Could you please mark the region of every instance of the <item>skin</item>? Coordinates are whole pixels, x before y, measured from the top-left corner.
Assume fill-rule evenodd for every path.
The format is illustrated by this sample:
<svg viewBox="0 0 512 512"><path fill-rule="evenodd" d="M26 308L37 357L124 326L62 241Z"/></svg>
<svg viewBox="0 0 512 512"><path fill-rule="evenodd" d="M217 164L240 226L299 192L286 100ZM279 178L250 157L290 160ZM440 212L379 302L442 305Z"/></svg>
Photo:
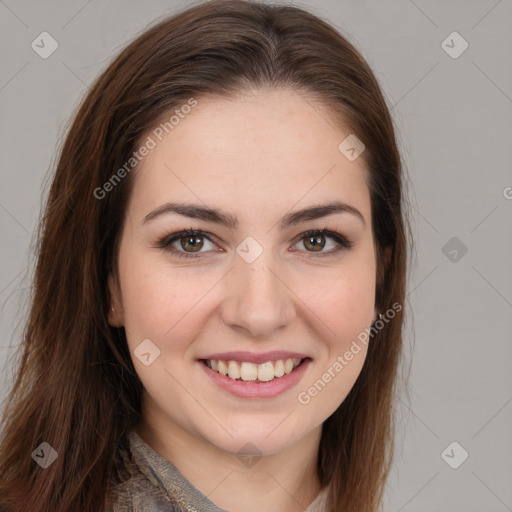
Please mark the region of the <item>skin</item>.
<svg viewBox="0 0 512 512"><path fill-rule="evenodd" d="M312 98L287 89L249 90L236 98L198 97L198 104L145 158L135 174L132 194L126 211L118 257L118 277L108 279L113 298L110 324L124 327L135 368L144 386L143 419L136 432L158 453L172 462L194 486L221 508L243 512L269 511L302 512L320 491L316 465L322 425L346 397L360 373L366 354L365 346L306 406L297 400L298 393L307 390L375 319L376 262L371 223L371 205L363 157L350 162L337 148L351 132L328 117L327 111ZM260 353L272 350L300 351L313 360L299 383L275 398L251 399L234 397L216 386L202 369L197 359L213 352L244 350ZM227 211L239 219L235 229L170 213L142 222L146 215L169 201L197 203ZM339 199L359 210L366 223L351 213L336 213L281 230L277 223L285 213ZM181 258L156 245L164 236L191 228L200 229L218 237L212 243L204 237L198 258ZM354 247L321 257L299 236L308 230L325 228L340 233L354 243ZM250 265L236 253L237 246L250 235L263 247L263 253ZM132 354L143 339L149 339L160 349L160 356L148 367ZM252 443L257 462L249 467L236 454L248 443ZM326 235L322 254L330 253L338 244ZM178 251L199 254L177 240L171 245Z"/></svg>

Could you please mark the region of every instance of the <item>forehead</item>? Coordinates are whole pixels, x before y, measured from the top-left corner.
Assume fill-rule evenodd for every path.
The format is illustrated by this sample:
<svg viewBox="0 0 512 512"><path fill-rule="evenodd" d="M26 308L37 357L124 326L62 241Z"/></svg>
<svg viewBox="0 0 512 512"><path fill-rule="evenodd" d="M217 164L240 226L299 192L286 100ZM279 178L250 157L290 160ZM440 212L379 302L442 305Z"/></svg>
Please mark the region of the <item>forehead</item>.
<svg viewBox="0 0 512 512"><path fill-rule="evenodd" d="M201 202L235 212L253 211L261 215L279 213L295 205L301 207L329 200L339 200L355 205L367 219L370 210L369 195L366 179L367 171L363 157L350 162L339 150L340 144L351 132L342 122L336 122L326 107L296 91L278 90L252 91L233 98L206 96L196 97L197 105L187 113L174 117L172 124L157 124L143 137L152 137L156 145L143 160L136 173L133 193L137 206L144 211L171 200ZM172 112L162 118L162 123L170 120ZM238 215L242 222L244 216Z"/></svg>

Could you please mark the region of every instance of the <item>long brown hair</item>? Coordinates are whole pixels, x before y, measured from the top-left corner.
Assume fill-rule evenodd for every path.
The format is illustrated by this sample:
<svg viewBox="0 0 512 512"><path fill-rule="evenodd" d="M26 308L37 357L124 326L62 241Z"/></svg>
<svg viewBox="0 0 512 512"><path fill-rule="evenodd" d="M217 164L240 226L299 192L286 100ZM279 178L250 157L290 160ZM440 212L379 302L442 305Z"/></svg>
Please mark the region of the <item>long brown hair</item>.
<svg viewBox="0 0 512 512"><path fill-rule="evenodd" d="M329 24L300 8L234 0L216 0L194 6L149 28L122 51L94 83L76 113L60 154L38 231L38 253L29 317L24 330L16 379L5 406L0 447L0 508L10 512L37 512L100 511L108 509L109 483L116 482L122 469L117 454L126 441L126 433L139 422L142 385L131 361L123 328L110 327L107 317L110 301L107 278L116 271L117 247L132 179L128 175L98 199L98 192L129 159L143 136L166 113L201 95L232 95L248 87L288 87L317 98L364 143L372 209L372 221L378 265L376 305L381 312L405 301L407 221L403 208L402 166L390 113L375 76L357 50ZM322 485L330 484L329 511L364 512L378 510L391 461L393 448L393 397L402 346L403 309L399 308L394 318L372 337L363 369L352 390L336 412L324 422L317 469ZM54 463L42 470L30 454L45 441L59 454ZM384 248L390 248L390 259L385 260Z"/></svg>

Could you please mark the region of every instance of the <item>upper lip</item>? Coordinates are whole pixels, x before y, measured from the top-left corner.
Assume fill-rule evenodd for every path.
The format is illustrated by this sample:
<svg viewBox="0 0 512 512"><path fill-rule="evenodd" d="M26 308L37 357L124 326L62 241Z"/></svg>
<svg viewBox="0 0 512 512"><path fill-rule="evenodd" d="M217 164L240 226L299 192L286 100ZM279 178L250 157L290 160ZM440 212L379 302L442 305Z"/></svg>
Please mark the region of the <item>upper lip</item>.
<svg viewBox="0 0 512 512"><path fill-rule="evenodd" d="M291 358L302 359L310 357L302 353L286 351L272 351L261 353L254 353L246 351L234 351L230 352L216 353L198 359L211 360L222 360L226 361L249 362L259 364L272 361L282 360Z"/></svg>

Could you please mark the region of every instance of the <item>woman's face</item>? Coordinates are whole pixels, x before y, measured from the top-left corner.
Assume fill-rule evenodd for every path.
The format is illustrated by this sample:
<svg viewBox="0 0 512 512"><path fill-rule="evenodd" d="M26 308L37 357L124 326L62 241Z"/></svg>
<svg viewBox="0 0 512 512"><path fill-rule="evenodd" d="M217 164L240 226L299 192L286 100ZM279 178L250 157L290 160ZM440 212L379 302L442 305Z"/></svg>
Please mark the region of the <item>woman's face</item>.
<svg viewBox="0 0 512 512"><path fill-rule="evenodd" d="M144 414L163 429L186 432L234 454L242 448L263 454L280 452L313 431L336 410L354 384L366 356L366 347L357 338L374 320L376 265L371 222L371 208L363 158L349 159L339 146L351 133L336 126L325 111L309 97L289 90L257 90L234 99L198 97L195 107L180 109L179 122L147 133L140 145L152 138L155 144L136 172L121 237L118 262L119 286L109 284L118 296L109 322L124 326L133 363L145 389ZM333 202L348 205L337 210L317 209ZM307 235L308 231L325 229L339 235ZM204 234L169 236L189 229L200 230ZM171 207L181 205L181 214ZM343 245L346 238L353 247Z"/></svg>

